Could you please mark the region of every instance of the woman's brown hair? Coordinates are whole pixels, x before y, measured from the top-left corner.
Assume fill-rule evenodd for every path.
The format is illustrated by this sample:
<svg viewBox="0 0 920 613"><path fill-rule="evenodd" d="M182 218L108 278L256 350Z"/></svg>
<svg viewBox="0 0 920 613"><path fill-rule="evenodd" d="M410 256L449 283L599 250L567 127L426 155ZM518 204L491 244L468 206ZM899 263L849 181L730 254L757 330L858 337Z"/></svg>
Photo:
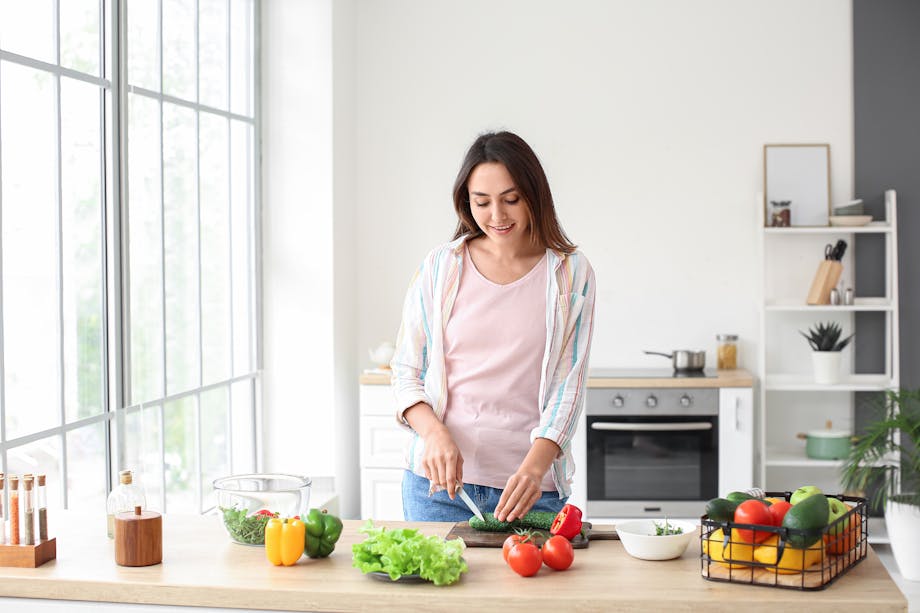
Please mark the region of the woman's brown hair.
<svg viewBox="0 0 920 613"><path fill-rule="evenodd" d="M458 221L454 239L466 234L474 238L483 234L472 216L468 186L469 177L474 169L482 163L496 162L503 164L508 171L518 191L527 205L530 224L531 241L561 253L573 253L576 248L563 231L556 216L553 198L544 170L532 148L517 135L506 131L485 133L480 135L468 150L454 184L453 199Z"/></svg>

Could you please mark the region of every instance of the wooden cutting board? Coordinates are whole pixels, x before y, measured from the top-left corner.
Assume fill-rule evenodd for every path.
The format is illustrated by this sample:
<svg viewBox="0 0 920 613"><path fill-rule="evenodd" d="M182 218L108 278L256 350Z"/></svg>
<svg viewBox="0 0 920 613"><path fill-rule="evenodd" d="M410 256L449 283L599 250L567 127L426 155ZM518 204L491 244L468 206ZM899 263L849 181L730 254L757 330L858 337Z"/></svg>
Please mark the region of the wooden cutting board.
<svg viewBox="0 0 920 613"><path fill-rule="evenodd" d="M477 530L471 527L467 521L455 523L447 535L446 539L462 538L468 547L491 547L500 548L508 536L514 532L490 532ZM571 541L573 548L586 548L591 540L618 540L618 536L613 525L594 528L591 522L583 522L584 532Z"/></svg>

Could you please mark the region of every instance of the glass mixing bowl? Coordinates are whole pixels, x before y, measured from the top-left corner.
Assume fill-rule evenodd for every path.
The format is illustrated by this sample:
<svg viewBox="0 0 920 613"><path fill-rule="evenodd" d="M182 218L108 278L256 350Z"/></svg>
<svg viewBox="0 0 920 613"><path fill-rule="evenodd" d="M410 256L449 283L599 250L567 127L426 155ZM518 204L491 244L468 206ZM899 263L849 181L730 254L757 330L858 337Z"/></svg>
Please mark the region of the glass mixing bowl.
<svg viewBox="0 0 920 613"><path fill-rule="evenodd" d="M216 479L213 484L218 500L218 510L229 536L236 542L248 545L264 545L264 527L270 517L303 517L309 509L311 479L302 476L283 474L242 474Z"/></svg>

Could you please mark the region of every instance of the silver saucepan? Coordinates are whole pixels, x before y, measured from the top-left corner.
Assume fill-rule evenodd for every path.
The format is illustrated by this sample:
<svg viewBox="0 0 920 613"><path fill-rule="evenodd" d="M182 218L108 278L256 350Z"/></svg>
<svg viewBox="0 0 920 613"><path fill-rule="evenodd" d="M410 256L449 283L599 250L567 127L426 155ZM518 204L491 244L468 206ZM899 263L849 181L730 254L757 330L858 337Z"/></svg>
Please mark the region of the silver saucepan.
<svg viewBox="0 0 920 613"><path fill-rule="evenodd" d="M652 351L644 351L644 353L664 356L672 359L673 368L677 371L702 371L705 366L705 351L675 350L671 353L667 353Z"/></svg>

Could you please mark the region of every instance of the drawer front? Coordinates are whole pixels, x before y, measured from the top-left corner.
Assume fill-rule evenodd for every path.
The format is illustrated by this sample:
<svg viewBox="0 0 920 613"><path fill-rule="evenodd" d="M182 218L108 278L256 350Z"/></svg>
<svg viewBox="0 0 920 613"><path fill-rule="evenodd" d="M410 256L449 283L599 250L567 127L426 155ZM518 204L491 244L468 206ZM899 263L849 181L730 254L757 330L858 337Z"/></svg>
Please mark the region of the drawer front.
<svg viewBox="0 0 920 613"><path fill-rule="evenodd" d="M365 416L361 418L360 423L361 439L360 443L361 449L360 458L362 467L393 468L402 468L404 464L404 449L411 435L397 424L392 414L384 416Z"/></svg>

